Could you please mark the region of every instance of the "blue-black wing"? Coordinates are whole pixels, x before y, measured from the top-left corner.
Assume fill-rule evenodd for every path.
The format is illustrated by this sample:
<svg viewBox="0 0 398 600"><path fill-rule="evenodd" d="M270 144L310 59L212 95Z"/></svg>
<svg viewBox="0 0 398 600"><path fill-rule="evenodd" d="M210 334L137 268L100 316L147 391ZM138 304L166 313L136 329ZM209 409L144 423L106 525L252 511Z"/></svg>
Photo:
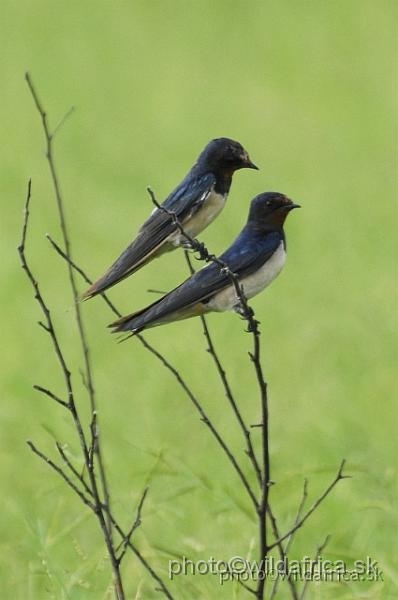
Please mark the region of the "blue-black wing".
<svg viewBox="0 0 398 600"><path fill-rule="evenodd" d="M200 303L205 303L217 293L231 285L231 280L228 274L215 262L197 272L183 283L165 296L144 309L123 318L111 325L117 331L139 331L146 327L164 320L171 315L187 309ZM250 228L246 227L232 245L220 258L239 279L243 279L255 272L272 256L279 246L283 238L281 232L272 232L266 235L254 235Z"/></svg>

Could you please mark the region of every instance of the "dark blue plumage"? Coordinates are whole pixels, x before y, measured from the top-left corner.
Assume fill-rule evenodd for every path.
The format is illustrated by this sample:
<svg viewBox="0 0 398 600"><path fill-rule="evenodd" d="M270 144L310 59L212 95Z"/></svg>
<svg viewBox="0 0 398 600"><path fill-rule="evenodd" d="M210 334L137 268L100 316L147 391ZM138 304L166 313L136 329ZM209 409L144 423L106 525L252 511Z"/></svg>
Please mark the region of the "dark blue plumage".
<svg viewBox="0 0 398 600"><path fill-rule="evenodd" d="M215 219L224 206L230 187L234 171L243 168L257 168L251 161L247 153L239 143L227 138L218 138L209 143L199 157L197 162L182 181L165 200L161 206L174 213L188 234L194 237ZM88 298L104 291L137 270L156 257L186 243L186 238L182 236L171 215L157 207L138 231L138 235L101 278L86 291L82 298Z"/></svg>
<svg viewBox="0 0 398 600"><path fill-rule="evenodd" d="M285 261L285 238L283 228L284 221L289 211L299 206L282 194L270 192L258 195L252 202L247 224L231 246L220 256L220 260L228 266L230 270L238 276L247 298L252 297L267 286L279 273ZM234 287L229 276L216 263L212 263L196 273L175 289L143 310L123 318L112 325L115 331L131 331L135 333L146 328L212 311L221 311L235 308L239 304Z"/></svg>

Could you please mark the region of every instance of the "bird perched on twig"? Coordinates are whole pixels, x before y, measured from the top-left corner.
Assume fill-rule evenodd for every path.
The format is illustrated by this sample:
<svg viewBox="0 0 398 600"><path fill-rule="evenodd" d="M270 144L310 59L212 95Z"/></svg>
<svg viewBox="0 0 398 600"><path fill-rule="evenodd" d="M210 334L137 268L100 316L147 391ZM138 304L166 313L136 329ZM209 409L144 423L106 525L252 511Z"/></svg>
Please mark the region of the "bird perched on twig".
<svg viewBox="0 0 398 600"><path fill-rule="evenodd" d="M83 294L82 299L87 299L104 291L133 273L156 257L179 246L187 245L187 240L181 233L176 224L175 219L179 221L189 235L194 237L209 225L217 216L224 207L231 185L233 173L237 170L244 168L258 169L240 143L228 138L217 138L208 143L195 164L183 180L161 205L164 209L156 207L138 232L137 236L100 279L99 279Z"/></svg>
<svg viewBox="0 0 398 600"><path fill-rule="evenodd" d="M251 298L267 287L280 272L284 265L286 256L286 246L283 226L288 213L299 206L282 194L274 192L265 192L252 199L247 223L232 245L220 256L218 264L214 262L198 271L179 286L146 308L122 318L109 326L116 332L131 332L135 334L148 328L214 311L219 312L234 309L240 311L240 302L230 273L235 274L247 299ZM225 265L223 269L221 263Z"/></svg>

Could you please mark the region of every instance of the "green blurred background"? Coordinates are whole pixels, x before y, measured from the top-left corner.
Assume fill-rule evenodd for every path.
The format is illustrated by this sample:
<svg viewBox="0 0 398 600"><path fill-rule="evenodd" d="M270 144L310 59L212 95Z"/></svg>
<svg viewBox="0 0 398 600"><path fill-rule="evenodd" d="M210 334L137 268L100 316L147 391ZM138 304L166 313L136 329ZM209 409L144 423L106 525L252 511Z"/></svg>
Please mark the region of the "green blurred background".
<svg viewBox="0 0 398 600"><path fill-rule="evenodd" d="M32 176L33 193L29 256L53 312L83 405L87 404L78 373L81 363L65 266L49 247L45 232L61 240L40 124L23 76L29 69L54 126L73 104L77 109L58 134L56 152L75 258L93 276L98 276L122 250L151 208L145 189L150 184L161 199L181 180L209 139L223 135L239 139L262 170L237 172L225 212L201 237L213 251L220 252L232 241L246 218L249 200L261 190L284 191L303 206L287 223L289 258L282 276L252 304L261 323L263 356L270 392L272 497L281 528L287 528L294 518L304 477L310 478L310 503L333 477L343 456L352 479L342 482L296 537L292 557L312 556L328 532L332 536L323 558L351 562L371 556L383 571L384 582L312 583L309 598L397 598L397 443L396 360L397 356L396 263L398 115L397 110L398 5L394 0L210 1L60 2L1 2L2 82L1 156L2 248L2 352L0 470L3 491L0 527L0 598L112 599L110 571L96 522L60 480L28 450L24 441L30 437L53 456L55 438L64 443L79 465L76 437L64 410L31 389L35 382L62 393L62 381L48 339L35 323L41 316L16 257L27 181ZM136 340L118 346L104 326L113 318L100 298L83 305L93 357L102 435L116 512L124 524L130 523L142 489L149 482L150 492L136 542L165 578L169 558L226 559L235 555L256 558L256 526L249 503L234 473L176 382ZM249 473L243 443L206 350L199 321L191 320L150 331L146 337L182 371ZM247 351L252 344L242 322L233 314L213 315L208 320L248 423L259 419L258 395ZM110 295L124 313L154 300L147 288L167 290L187 276L183 253L176 252L152 264L113 290ZM247 591L233 583L220 587L216 576L179 577L169 585L179 599L247 598ZM129 598L160 598L134 558L128 557L123 570ZM289 597L283 585L277 598Z"/></svg>

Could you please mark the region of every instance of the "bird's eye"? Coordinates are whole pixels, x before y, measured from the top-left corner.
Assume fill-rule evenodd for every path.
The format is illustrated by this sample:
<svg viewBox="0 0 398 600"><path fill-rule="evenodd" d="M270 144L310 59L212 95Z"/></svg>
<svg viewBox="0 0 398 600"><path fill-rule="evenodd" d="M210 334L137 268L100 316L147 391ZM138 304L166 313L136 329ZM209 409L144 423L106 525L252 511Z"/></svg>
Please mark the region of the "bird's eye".
<svg viewBox="0 0 398 600"><path fill-rule="evenodd" d="M268 200L267 202L266 200L266 205L268 206L272 206L270 205L272 204L270 200Z"/></svg>

